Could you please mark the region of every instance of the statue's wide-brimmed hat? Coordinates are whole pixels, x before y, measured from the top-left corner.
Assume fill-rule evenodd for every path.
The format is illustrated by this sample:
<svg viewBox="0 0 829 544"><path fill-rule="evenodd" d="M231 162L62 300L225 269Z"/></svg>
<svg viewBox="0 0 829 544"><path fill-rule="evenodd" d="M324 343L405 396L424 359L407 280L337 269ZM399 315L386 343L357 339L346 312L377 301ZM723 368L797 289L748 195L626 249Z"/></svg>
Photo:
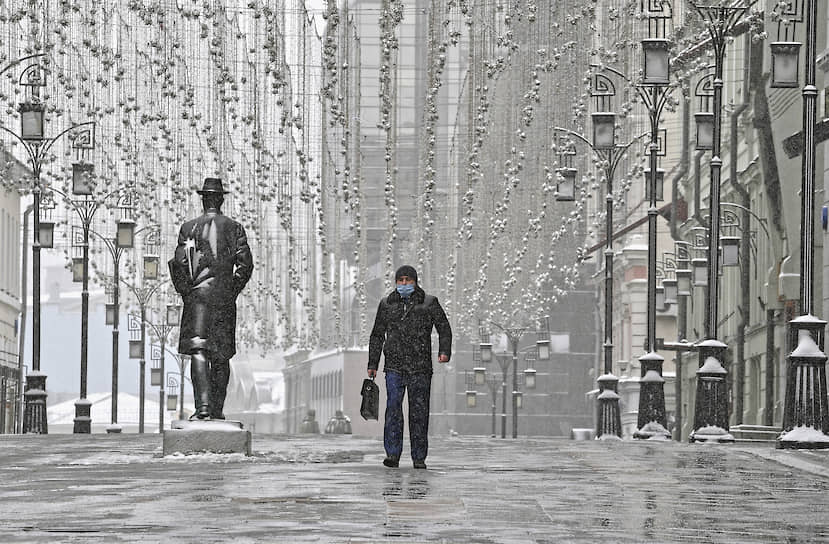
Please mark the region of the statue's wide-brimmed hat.
<svg viewBox="0 0 829 544"><path fill-rule="evenodd" d="M211 178L209 177L204 179L203 185L202 189L195 191L199 194L207 194L214 193L227 194L230 192L223 189L222 180L219 178Z"/></svg>

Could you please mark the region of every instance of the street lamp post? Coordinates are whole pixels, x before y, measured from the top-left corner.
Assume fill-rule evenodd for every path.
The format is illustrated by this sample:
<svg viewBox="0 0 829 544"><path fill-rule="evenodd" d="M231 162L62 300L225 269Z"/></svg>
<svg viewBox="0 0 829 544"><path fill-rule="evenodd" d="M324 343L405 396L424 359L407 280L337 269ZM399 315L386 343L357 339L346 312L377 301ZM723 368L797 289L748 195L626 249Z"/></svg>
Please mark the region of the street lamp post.
<svg viewBox="0 0 829 544"><path fill-rule="evenodd" d="M657 204L660 194L658 187L659 170L658 159L660 152L659 124L662 113L674 88L669 79L669 56L670 42L665 37L667 21L671 16L670 3L664 0L650 4L647 18L650 37L642 41L643 57L643 78L633 87L644 105L648 108L648 116L650 125L649 164L647 179L646 194L649 202L648 217L647 316L645 354L640 357L641 371L637 429L633 436L640 439L666 439L671 437L667 425L662 367L664 360L656 351L656 296ZM603 69L631 83L630 79L621 72L605 65ZM605 387L613 382L605 381Z"/></svg>
<svg viewBox="0 0 829 544"><path fill-rule="evenodd" d="M122 189L115 190L99 198L73 199L59 189L50 187L49 191L60 194L70 205L77 214L81 222L83 232L82 249L83 253L82 262L81 352L80 358L80 392L79 399L75 405L76 410L74 422L73 432L79 434L91 434L91 404L87 398L88 364L89 304L89 293L88 289L89 275L89 237L94 216L102 203L108 198L122 191ZM77 162L73 167L73 194L89 196L92 192L84 190L89 187L87 178L83 184L77 177ZM85 168L81 177L88 178L91 169ZM116 275L117 273L117 258L116 260Z"/></svg>
<svg viewBox="0 0 829 544"><path fill-rule="evenodd" d="M120 432L120 427L117 426L118 420L118 400L119 348L120 300L120 260L125 250L134 247L134 235L145 229L134 230L134 221L128 220L120 220L117 226L116 235L112 238L105 237L90 227L89 232L99 238L105 245L113 260L113 303L106 308L106 324L112 325L112 372L111 395L111 423L107 431L111 433Z"/></svg>
<svg viewBox="0 0 829 544"><path fill-rule="evenodd" d="M603 366L604 374L597 379L600 391L597 400L599 407L597 412L596 439L621 439L621 417L619 408L618 379L612 372L613 342L613 269L614 265L613 236L613 183L616 169L629 148L644 135L637 137L626 144L620 145L615 143L615 113L610 112L610 100L615 94L615 87L610 79L601 74L594 74L590 93L596 100L597 112L592 115L593 123L593 142L589 141L586 137L573 131L555 126L556 131L564 132L580 140L590 148L596 160L602 167L607 186L606 203L605 293L604 321Z"/></svg>
<svg viewBox="0 0 829 544"><path fill-rule="evenodd" d="M805 79L802 93L803 109L803 137L801 207L800 280L800 316L790 321L787 347L792 350L787 359L787 378L782 432L777 440L777 448L829 448L829 411L827 393L826 364L827 358L824 351L824 333L826 322L813 315L814 297L814 246L816 141L815 136L817 90L816 86L817 0L806 0L803 4L803 19L806 34L805 53ZM796 47L786 48L793 58L772 49L774 66L782 69L774 71L773 86L797 86L798 43ZM799 17L791 17L796 13L779 13L793 32ZM791 3L779 3L776 9L795 10L797 6ZM786 68L793 69L793 74L786 74Z"/></svg>
<svg viewBox="0 0 829 544"><path fill-rule="evenodd" d="M72 145L77 148L90 148L94 145L93 122L86 122L72 125L51 138L45 137L45 104L40 97L40 88L46 86L46 73L38 62L29 65L22 71L18 84L26 88L25 101L18 106L21 120L21 133L19 134L1 125L0 129L12 136L23 145L32 168L34 184L33 191L33 241L32 245L33 291L33 308L32 369L26 378L25 404L23 422L23 433L48 434L48 425L46 407L46 375L40 372L41 307L40 300L40 251L41 247L40 232L41 174L42 166L49 156L49 152L53 145L63 136L70 133L74 134ZM10 69L30 60L46 56L45 53L38 53L15 60L0 70L0 75Z"/></svg>
<svg viewBox="0 0 829 544"><path fill-rule="evenodd" d="M518 384L517 370L518 362L518 345L521 338L527 329L524 327L505 327L493 321L492 324L504 332L509 342L512 353L511 361L512 363L512 384L513 388L512 403L512 416L513 421L512 430L512 438L517 438L518 420L518 402L517 398ZM503 385L503 393L504 413L502 421L502 438L505 437L506 417L506 398L507 392L506 375L506 371L509 367L509 359L505 365L501 363L504 378ZM501 362L500 356L498 361Z"/></svg>
<svg viewBox="0 0 829 544"><path fill-rule="evenodd" d="M166 399L166 409L170 411L176 411L178 407L178 395L179 383L174 373L171 372L166 374L166 381L168 393ZM183 386L182 391L183 393Z"/></svg>
<svg viewBox="0 0 829 544"><path fill-rule="evenodd" d="M142 285L137 287L122 279L121 281L132 291L138 302L140 309L140 350L138 354L140 368L139 373L139 423L138 432L143 435L144 429L144 419L146 360L145 355L146 333L146 308L151 298L164 282L159 282L152 285ZM163 430L159 428L159 433Z"/></svg>
<svg viewBox="0 0 829 544"><path fill-rule="evenodd" d="M159 324L155 324L149 320L145 323L150 326L154 334L160 341L160 351L161 355L159 373L160 377L165 377L166 344L169 335L179 324L180 306L171 304L167 305L165 319ZM165 380L162 378L159 381L159 432L163 432L164 424L165 400Z"/></svg>
<svg viewBox="0 0 829 544"><path fill-rule="evenodd" d="M166 380L168 391L172 391L167 396L166 407L168 411L179 411L179 419L183 419L183 407L184 385L185 380L190 381L190 377L184 376L183 371L180 371L177 377L175 372L166 372L167 380ZM178 355L171 352L177 359Z"/></svg>
<svg viewBox="0 0 829 544"><path fill-rule="evenodd" d="M492 426L491 437L496 438L496 428L497 398L498 390L502 385L503 380L499 380L497 376L491 375L486 375L484 367L476 367L471 374L467 372L466 377L466 383L468 386L479 385L487 385L491 396ZM473 390L467 390L467 406L473 408L476 404L477 392Z"/></svg>
<svg viewBox="0 0 829 544"><path fill-rule="evenodd" d="M521 406L523 398L518 388L520 384L517 371L518 357L518 344L524 333L528 331L528 327L506 327L494 322L490 322L504 332L511 345L511 355L497 356L502 372L502 401L503 405L502 422L502 438L506 437L506 420L507 372L511 362L513 366L512 377L513 394L512 399L513 427L512 437L517 439L518 419L518 410ZM544 325L541 330L536 332L539 337L536 342L537 358L541 360L548 360L550 356L549 343L549 328L546 316L543 321ZM489 340L489 335L482 326L479 333L481 338L480 348L480 360L484 363L491 361L493 355L491 342ZM531 375L534 388L536 370L527 368L524 374Z"/></svg>
<svg viewBox="0 0 829 544"><path fill-rule="evenodd" d="M722 161L721 152L723 88L723 67L727 40L731 32L757 0L738 0L727 4L717 0L688 0L689 4L701 17L708 31L715 58L712 107L713 123L711 148L709 200L710 216L708 223L707 290L704 329L706 339L699 343L699 362L693 431L689 436L690 442L701 441L733 442L734 438L729 432L728 394L726 384L727 372L722 364L727 345L717 339L718 333L719 270L720 260L720 192Z"/></svg>
<svg viewBox="0 0 829 544"><path fill-rule="evenodd" d="M647 335L645 349L646 353L640 357L641 371L637 430L633 436L639 439L670 439L667 425L662 367L664 360L656 351L656 275L658 178L659 174L658 159L660 147L659 128L660 118L674 87L670 82L669 64L669 52L671 43L666 37L667 22L672 18L672 6L667 0L648 3L646 16L649 37L641 41L643 60L642 79L633 87L648 110L650 127L649 164L646 194L649 200L648 219ZM629 81L625 75L612 68L604 68ZM642 8L646 7L643 1Z"/></svg>

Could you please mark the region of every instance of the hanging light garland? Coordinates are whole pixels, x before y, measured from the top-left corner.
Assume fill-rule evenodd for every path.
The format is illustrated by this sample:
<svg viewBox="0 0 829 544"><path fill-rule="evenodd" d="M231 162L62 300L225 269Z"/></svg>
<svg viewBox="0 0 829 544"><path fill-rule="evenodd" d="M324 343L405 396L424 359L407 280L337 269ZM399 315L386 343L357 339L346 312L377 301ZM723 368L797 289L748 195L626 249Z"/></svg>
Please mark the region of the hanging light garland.
<svg viewBox="0 0 829 544"><path fill-rule="evenodd" d="M45 98L52 131L81 121L96 120L96 177L109 188L133 186L138 198L133 200L135 219L143 224L162 223L166 233L199 209L193 191L205 175L221 174L232 189L227 210L248 226L249 239L257 254L286 252L287 283L274 274L243 292L240 312L261 321L261 343L272 345L276 333L285 347L296 343L291 322L297 315L283 305L286 296L297 297L303 305L303 341L315 343L319 327L315 304L303 279L310 273L297 250L309 238L299 236L307 227L292 220L306 211L313 212L314 240L321 240L326 255L328 234L315 155L308 132L313 124L314 109L292 111L288 55L281 23L283 15L268 2L250 1L246 11L230 11L217 4L180 3L176 5L138 1L104 4L80 0L65 0L46 6L21 0L0 5L0 19L23 30L18 42L11 41L0 52L7 58L18 58L23 50L48 51L49 85ZM68 183L67 167L55 160L69 152L69 143L59 141L44 167L44 176ZM14 109L20 92L10 74L0 85L0 99ZM264 308L276 307L272 323ZM107 269L92 260L93 270ZM202 76L210 76L210 83L204 86ZM278 171L288 174L278 178L272 175ZM93 256L101 256L99 249L93 248ZM285 195L298 194L295 202ZM308 44L316 38L309 32ZM294 194L292 185L302 187ZM285 234L277 237L275 227Z"/></svg>
<svg viewBox="0 0 829 544"><path fill-rule="evenodd" d="M399 0L383 0L379 22L380 36L380 119L378 126L385 134L384 158L385 164L384 201L388 211L389 221L386 244L385 259L384 290L389 290L391 283L391 277L394 269L393 254L397 238L398 210L396 199L396 181L397 167L395 166L396 140L392 119L394 115L396 90L396 83L392 73L396 60L399 42L395 32L403 17L403 2Z"/></svg>

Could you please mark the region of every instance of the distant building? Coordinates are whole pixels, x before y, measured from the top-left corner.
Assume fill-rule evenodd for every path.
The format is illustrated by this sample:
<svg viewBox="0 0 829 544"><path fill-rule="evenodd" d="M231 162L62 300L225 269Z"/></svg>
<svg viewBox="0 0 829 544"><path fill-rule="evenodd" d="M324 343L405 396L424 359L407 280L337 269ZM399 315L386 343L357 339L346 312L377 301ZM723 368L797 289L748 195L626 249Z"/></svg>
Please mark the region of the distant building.
<svg viewBox="0 0 829 544"><path fill-rule="evenodd" d="M594 315L576 309L595 304L592 293L581 291L571 294L578 303L572 305L573 310L551 318L551 326L558 330L566 322L574 332L552 333L552 353L549 361L526 362L525 353L535 346L535 334L527 334L521 344L518 365L519 387L523 397L518 419L518 435L555 436L570 436L573 428L592 427L593 407L585 393L594 385L596 376L593 368L595 332L590 326ZM315 409L318 422L326 422L340 409L350 420L355 435L382 436L386 394L383 372L379 373L377 380L380 386L380 408L379 421L366 421L359 415L361 382L366 376L368 353L366 349L350 348L317 353L298 352L286 358L285 377L285 432L297 433L308 409ZM473 352L478 347L456 344L450 364L433 363L430 428L430 434L490 434L492 427L492 394L485 386L478 386L476 407L467 407L466 392L475 387L466 382L467 371L482 364L474 361ZM512 366L507 371L507 435L512 434ZM503 405L502 389L499 385L496 395L496 422L497 434L501 432ZM528 390L523 384L524 371L529 364L536 370L536 387ZM501 380L501 369L494 359L487 367L487 372ZM496 346L495 355L505 355L505 346ZM404 415L408 404L404 401Z"/></svg>

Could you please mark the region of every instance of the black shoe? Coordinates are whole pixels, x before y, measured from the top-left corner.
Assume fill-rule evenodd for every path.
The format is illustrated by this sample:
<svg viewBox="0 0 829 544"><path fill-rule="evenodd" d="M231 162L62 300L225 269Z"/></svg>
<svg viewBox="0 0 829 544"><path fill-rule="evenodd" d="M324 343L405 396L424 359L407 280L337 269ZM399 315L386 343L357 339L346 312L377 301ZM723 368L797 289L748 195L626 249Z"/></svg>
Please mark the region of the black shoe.
<svg viewBox="0 0 829 544"><path fill-rule="evenodd" d="M427 467L424 460L414 460L413 463L413 467L416 469L426 469Z"/></svg>
<svg viewBox="0 0 829 544"><path fill-rule="evenodd" d="M210 418L216 420L225 420L226 418L224 414L225 413L214 413L210 415Z"/></svg>
<svg viewBox="0 0 829 544"><path fill-rule="evenodd" d="M399 465L399 457L388 456L383 460L383 464L387 467L393 468L397 468Z"/></svg>
<svg viewBox="0 0 829 544"><path fill-rule="evenodd" d="M189 420L202 420L210 418L210 413L208 407L203 405L198 408L194 414L190 416Z"/></svg>

